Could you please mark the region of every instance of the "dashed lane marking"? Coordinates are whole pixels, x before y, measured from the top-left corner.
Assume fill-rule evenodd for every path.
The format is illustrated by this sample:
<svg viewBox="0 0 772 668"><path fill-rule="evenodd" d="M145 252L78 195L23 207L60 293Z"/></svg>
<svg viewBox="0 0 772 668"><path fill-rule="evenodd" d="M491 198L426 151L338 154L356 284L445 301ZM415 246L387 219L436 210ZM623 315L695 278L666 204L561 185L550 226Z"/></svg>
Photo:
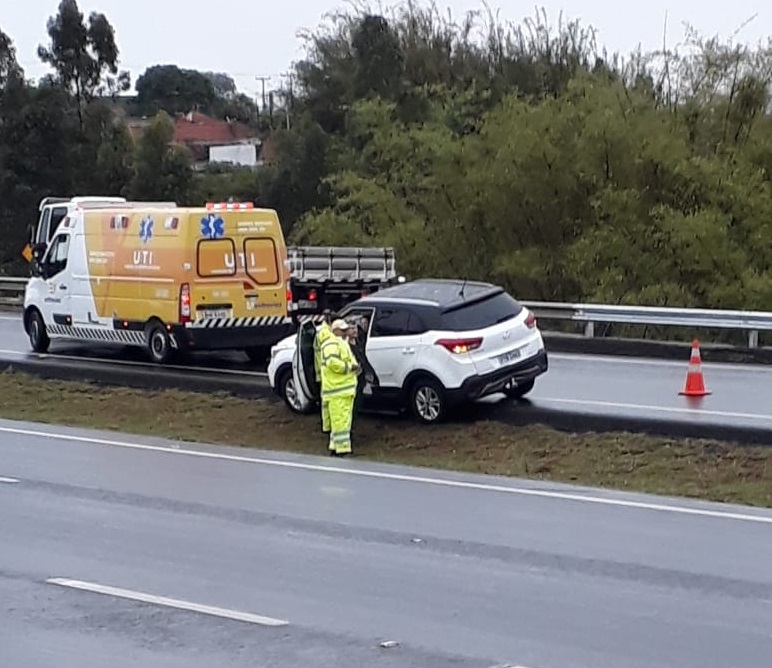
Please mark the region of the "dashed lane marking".
<svg viewBox="0 0 772 668"><path fill-rule="evenodd" d="M52 578L47 580L47 584L125 599L213 616L264 626L276 627L287 626L289 622L275 618L234 610L204 605L188 601L164 597L141 592L76 580L60 578Z"/></svg>

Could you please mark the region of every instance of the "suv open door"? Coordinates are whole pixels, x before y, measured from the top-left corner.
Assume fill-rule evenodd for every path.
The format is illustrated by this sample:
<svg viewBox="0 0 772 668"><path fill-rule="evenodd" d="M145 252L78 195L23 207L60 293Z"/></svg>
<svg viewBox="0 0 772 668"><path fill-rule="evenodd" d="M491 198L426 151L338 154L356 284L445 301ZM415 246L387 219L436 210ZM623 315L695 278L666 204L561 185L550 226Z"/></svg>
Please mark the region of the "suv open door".
<svg viewBox="0 0 772 668"><path fill-rule="evenodd" d="M313 321L308 319L301 322L296 335L296 345L292 364L293 378L298 404L305 408L306 405L313 405L318 403L320 396L320 385L316 380L314 364L314 345L317 329Z"/></svg>

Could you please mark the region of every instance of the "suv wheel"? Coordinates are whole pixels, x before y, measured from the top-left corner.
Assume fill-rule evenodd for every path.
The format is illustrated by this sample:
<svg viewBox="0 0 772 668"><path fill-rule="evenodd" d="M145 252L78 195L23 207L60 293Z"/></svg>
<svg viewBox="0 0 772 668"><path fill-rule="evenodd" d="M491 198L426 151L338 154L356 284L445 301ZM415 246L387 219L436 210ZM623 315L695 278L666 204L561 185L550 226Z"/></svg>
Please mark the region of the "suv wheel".
<svg viewBox="0 0 772 668"><path fill-rule="evenodd" d="M532 390L535 384L535 379L530 380L519 384L516 384L514 380L511 381L504 387L503 392L508 398L515 399L520 399Z"/></svg>
<svg viewBox="0 0 772 668"><path fill-rule="evenodd" d="M277 386L278 392L290 410L300 414L308 412L303 407L299 400L299 392L294 380L292 367L283 370L279 375Z"/></svg>
<svg viewBox="0 0 772 668"><path fill-rule="evenodd" d="M444 418L446 410L446 400L444 388L435 380L428 378L422 378L413 383L409 397L411 412L417 420L425 424L434 424L439 422Z"/></svg>

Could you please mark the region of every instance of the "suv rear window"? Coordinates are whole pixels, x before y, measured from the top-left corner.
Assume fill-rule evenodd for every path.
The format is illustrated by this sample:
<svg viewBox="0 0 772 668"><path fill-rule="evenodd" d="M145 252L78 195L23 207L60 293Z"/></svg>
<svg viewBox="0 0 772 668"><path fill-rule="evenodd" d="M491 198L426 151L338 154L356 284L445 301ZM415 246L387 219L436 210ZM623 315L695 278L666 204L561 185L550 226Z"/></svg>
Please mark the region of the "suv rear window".
<svg viewBox="0 0 772 668"><path fill-rule="evenodd" d="M516 317L522 311L523 306L506 292L502 292L480 301L476 301L459 307L447 312L442 315L442 329L446 331L462 331L483 329Z"/></svg>

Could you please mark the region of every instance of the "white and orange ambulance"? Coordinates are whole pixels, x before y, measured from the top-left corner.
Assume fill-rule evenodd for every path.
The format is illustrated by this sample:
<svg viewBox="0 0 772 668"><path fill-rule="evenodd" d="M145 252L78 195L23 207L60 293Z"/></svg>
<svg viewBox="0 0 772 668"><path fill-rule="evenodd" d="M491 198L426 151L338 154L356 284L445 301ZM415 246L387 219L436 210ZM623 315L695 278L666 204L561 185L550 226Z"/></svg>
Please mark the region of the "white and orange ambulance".
<svg viewBox="0 0 772 668"><path fill-rule="evenodd" d="M63 339L144 347L156 363L168 362L176 350L242 349L251 355L294 331L287 309L287 250L278 216L275 210L256 208L251 204L209 204L205 207L191 208L157 204L105 202L105 207L69 202L65 215L49 239L41 257L32 262L32 276L25 291L23 323L34 352L48 351L51 340Z"/></svg>

